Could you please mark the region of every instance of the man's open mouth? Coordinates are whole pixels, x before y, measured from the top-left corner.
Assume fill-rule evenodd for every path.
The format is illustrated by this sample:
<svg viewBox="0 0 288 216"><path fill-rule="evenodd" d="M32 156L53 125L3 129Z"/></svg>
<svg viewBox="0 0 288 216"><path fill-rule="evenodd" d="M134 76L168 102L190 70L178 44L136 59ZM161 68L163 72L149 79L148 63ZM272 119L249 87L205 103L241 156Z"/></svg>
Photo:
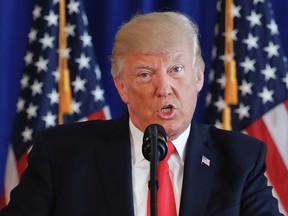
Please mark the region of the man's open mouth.
<svg viewBox="0 0 288 216"><path fill-rule="evenodd" d="M160 112L165 113L170 112L173 108L173 106L172 105L168 105L163 107L160 109Z"/></svg>

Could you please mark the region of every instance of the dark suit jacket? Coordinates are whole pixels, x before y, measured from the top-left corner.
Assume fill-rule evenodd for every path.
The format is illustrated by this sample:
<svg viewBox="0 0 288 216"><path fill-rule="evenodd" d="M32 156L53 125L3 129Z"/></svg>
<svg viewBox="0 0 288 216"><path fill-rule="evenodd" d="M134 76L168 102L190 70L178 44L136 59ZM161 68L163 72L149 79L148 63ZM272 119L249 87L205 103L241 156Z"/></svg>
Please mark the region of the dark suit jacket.
<svg viewBox="0 0 288 216"><path fill-rule="evenodd" d="M11 200L8 206L1 212L1 216L88 216L134 216L131 169L131 156L128 117L126 116L120 120L102 121L95 121L59 126L38 133L34 146L28 158L28 168L24 173L20 183L11 194ZM239 133L220 130L213 127L192 122L191 130L187 144L180 212L180 216L225 215L229 216L240 215L254 216L259 215L280 215L278 211L277 202L271 195L271 188L267 186L267 182L264 176L265 168L265 144L257 140ZM200 162L203 155L210 160L210 166Z"/></svg>

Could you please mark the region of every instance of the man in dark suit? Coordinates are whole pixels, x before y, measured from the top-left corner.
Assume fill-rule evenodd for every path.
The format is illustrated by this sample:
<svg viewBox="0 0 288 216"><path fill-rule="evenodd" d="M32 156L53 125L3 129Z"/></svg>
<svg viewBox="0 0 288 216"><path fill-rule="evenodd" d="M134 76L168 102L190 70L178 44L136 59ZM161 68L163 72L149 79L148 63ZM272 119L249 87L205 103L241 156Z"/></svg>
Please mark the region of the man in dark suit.
<svg viewBox="0 0 288 216"><path fill-rule="evenodd" d="M128 114L117 120L103 121L94 121L58 126L38 133L32 150L28 158L28 167L24 173L18 186L11 192L11 199L7 207L1 212L1 216L13 215L46 216L107 215L140 216L147 215L149 168L149 162L144 159L141 151L143 132L148 126L155 123L162 125L167 133L167 140L172 141L176 150L169 159L170 174L174 193L177 215L186 216L219 215L280 215L276 199L272 196L271 187L267 186L267 180L264 175L266 149L264 143L240 133L220 130L212 126L199 124L192 120L197 100L197 96L203 86L204 78L204 66L198 42L197 26L181 13L165 12L137 16L121 27L116 36L112 56L112 75L121 98L127 104Z"/></svg>

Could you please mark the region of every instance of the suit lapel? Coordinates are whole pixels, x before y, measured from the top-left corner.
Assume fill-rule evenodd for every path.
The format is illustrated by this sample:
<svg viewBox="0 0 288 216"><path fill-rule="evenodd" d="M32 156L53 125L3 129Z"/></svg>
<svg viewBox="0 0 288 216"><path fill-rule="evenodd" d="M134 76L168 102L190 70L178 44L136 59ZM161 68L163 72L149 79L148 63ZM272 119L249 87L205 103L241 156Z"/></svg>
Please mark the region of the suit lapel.
<svg viewBox="0 0 288 216"><path fill-rule="evenodd" d="M192 122L190 134L188 140L185 160L182 193L181 197L180 214L178 215L185 216L196 215L200 216L205 215L205 211L207 206L212 184L214 177L216 166L216 158L209 144L209 137L208 130L206 126L195 124L197 123Z"/></svg>
<svg viewBox="0 0 288 216"><path fill-rule="evenodd" d="M129 133L129 127L128 120L127 116L120 120L116 121L111 128L107 129L107 139L105 143L101 144L102 145L100 155L98 151L99 164L101 179L103 186L105 197L108 203L109 215L125 215L130 216L134 215L133 202L132 182L131 165L131 151Z"/></svg>

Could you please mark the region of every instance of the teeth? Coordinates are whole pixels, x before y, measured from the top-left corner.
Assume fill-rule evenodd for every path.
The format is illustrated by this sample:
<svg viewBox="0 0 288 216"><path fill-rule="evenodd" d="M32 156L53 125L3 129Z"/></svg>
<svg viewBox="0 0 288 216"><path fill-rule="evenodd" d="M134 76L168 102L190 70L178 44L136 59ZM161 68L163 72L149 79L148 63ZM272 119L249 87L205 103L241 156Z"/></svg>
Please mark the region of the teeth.
<svg viewBox="0 0 288 216"><path fill-rule="evenodd" d="M169 108L164 108L166 109L161 109L161 112L164 113L170 112L172 110Z"/></svg>
<svg viewBox="0 0 288 216"><path fill-rule="evenodd" d="M160 110L162 113L166 113L171 111L172 110L172 106L168 106L164 107Z"/></svg>

